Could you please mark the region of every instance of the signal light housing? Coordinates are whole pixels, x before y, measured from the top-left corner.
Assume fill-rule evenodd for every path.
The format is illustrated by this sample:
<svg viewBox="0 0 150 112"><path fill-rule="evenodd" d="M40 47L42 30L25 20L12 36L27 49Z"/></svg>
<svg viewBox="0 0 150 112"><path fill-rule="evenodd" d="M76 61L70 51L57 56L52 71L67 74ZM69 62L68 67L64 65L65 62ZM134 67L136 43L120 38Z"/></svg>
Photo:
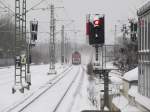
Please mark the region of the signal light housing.
<svg viewBox="0 0 150 112"><path fill-rule="evenodd" d="M104 17L100 17L99 19L94 21L95 25L94 29L95 39L95 44L104 44L105 40L105 35L104 22Z"/></svg>
<svg viewBox="0 0 150 112"><path fill-rule="evenodd" d="M88 15L87 17L86 30L86 34L89 38L89 44L92 45L100 44L101 45L105 43L105 20L104 16L94 15L93 20L91 19L91 15Z"/></svg>
<svg viewBox="0 0 150 112"><path fill-rule="evenodd" d="M36 20L32 21L31 20L30 24L31 38L31 39L34 43L35 40L37 40L38 26L38 21L34 21Z"/></svg>

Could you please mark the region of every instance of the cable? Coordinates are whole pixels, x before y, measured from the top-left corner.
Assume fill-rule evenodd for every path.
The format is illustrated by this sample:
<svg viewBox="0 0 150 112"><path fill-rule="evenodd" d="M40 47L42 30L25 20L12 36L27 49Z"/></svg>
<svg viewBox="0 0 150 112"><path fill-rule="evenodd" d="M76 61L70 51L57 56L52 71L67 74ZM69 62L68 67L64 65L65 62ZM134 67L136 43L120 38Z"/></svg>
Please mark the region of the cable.
<svg viewBox="0 0 150 112"><path fill-rule="evenodd" d="M8 9L13 13L15 13L12 9L7 6L1 1L0 2L4 7Z"/></svg>
<svg viewBox="0 0 150 112"><path fill-rule="evenodd" d="M28 10L25 12L27 13L32 10L34 10L32 9L36 7L45 1L47 0L41 0L41 1L32 7ZM13 14L10 15L15 16L14 14L16 13L4 3L1 1L0 2L4 7L5 8L6 8L12 12ZM40 8L43 9L44 9L44 8ZM45 8L45 9L46 9L47 8Z"/></svg>
<svg viewBox="0 0 150 112"><path fill-rule="evenodd" d="M70 20L68 21L74 22L74 20L70 18L69 14L67 12L65 7L62 9L64 9L64 13L65 15L63 16L68 17L66 18ZM62 0L59 1L63 3L65 2ZM74 29L75 27L74 23L73 25L72 23L73 27Z"/></svg>
<svg viewBox="0 0 150 112"><path fill-rule="evenodd" d="M41 0L40 2L33 6L25 12L27 13L32 10L36 7L38 6L45 1L47 0Z"/></svg>
<svg viewBox="0 0 150 112"><path fill-rule="evenodd" d="M43 10L44 11L49 9L51 8L46 7L48 8L35 8L37 9L33 8L31 9L32 11L37 10Z"/></svg>
<svg viewBox="0 0 150 112"><path fill-rule="evenodd" d="M45 1L47 0L41 0L41 1L26 11L26 13L27 13L32 10L39 5ZM4 3L1 1L0 2L4 7L5 8L6 8L12 12L13 13L15 14L15 11L14 11L10 8ZM38 11L40 9L39 7ZM44 8L40 8L43 9L44 9ZM13 14L11 15L14 16ZM46 9L47 8L45 8L45 9Z"/></svg>
<svg viewBox="0 0 150 112"><path fill-rule="evenodd" d="M5 6L6 4L8 8L9 7L10 9L10 5L7 1L6 3L6 0L3 0L5 4ZM9 8L8 11L9 13Z"/></svg>
<svg viewBox="0 0 150 112"><path fill-rule="evenodd" d="M8 14L11 15L11 17L15 16L15 12L10 8L7 6L1 1L0 0L1 5L5 6L3 8L3 10L4 11L0 11L1 12L6 12L10 13ZM8 12L7 10L4 10L5 8L9 10ZM10 11L11 11L12 13L9 12ZM2 8L2 7L1 6L1 8Z"/></svg>

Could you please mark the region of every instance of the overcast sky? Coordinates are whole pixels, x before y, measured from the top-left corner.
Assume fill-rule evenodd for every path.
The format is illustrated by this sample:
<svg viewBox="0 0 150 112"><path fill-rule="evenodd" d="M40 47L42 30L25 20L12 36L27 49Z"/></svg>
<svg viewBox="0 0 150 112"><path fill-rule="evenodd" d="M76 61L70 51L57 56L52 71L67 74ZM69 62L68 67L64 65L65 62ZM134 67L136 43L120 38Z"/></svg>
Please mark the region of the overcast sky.
<svg viewBox="0 0 150 112"><path fill-rule="evenodd" d="M61 22L57 22L58 27L57 30L60 30L60 26L63 24L67 25L66 26L66 29L78 29L82 31L77 34L77 37L74 37L73 33L68 34L68 37L75 39L77 39L77 41L84 41L85 35L85 18L86 14L90 13L94 13L105 14L106 20L106 30L105 28L106 36L106 41L109 43L113 41L114 37L114 27L116 23L118 26L118 31L119 29L120 23L122 23L126 23L128 19L132 18L136 18L136 12L138 8L149 0L54 0L55 2L55 7L64 6L65 9L56 9L56 19L63 19L68 20L72 19L76 21L74 23L67 21L64 22L66 23ZM40 22L41 20L40 27L40 31L49 31L48 23L45 22L45 23L41 21L49 21L49 12L47 11L31 11L27 16L28 21L33 20L35 17ZM27 9L28 9L40 1L42 0L27 0ZM9 4L9 7L14 10L14 6L15 0L2 0L5 4ZM40 41L46 41L49 35L47 34L40 34ZM45 0L42 4L37 7L48 7L48 2L49 4L50 0ZM60 38L60 36L61 35L57 34L57 37ZM118 19L120 22L119 24Z"/></svg>

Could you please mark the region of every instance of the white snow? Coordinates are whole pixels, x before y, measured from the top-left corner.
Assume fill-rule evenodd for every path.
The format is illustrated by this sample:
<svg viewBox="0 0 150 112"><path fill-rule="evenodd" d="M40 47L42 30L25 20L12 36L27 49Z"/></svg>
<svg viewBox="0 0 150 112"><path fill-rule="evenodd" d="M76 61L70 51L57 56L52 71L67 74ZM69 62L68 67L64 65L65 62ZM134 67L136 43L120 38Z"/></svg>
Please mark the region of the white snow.
<svg viewBox="0 0 150 112"><path fill-rule="evenodd" d="M131 86L130 91L129 89L128 94L134 98L136 99L134 100L143 106L150 110L150 98L143 96L138 93L138 87L136 86Z"/></svg>
<svg viewBox="0 0 150 112"><path fill-rule="evenodd" d="M61 103L60 109L58 109L58 112L61 110L61 112L79 112L83 110L94 110L96 109L93 105L88 98L88 93L87 89L90 84L89 83L85 69L84 71L81 70L81 66L73 66L73 71L72 69L68 76L58 83L54 88L49 91L43 96L42 95L42 100L38 99L37 102L30 106L24 111L27 112L40 112L45 111L43 112L48 112L54 109L54 108L64 93L70 82L76 74L79 68L80 68L80 73L76 81L74 81L70 91L69 91L68 95L65 99L65 102ZM49 69L49 65L33 65L31 66L32 84L30 90L25 90L24 94L23 94L18 91L14 94L13 95L11 90L13 85L14 73L14 68L13 66L9 68L4 68L0 69L0 79L1 77L0 83L0 87L1 91L0 96L0 112L5 112L15 105L22 101L26 98L30 97L31 98L24 103L30 102L34 97L36 97L39 93L39 92L44 90L44 88L46 88L51 84L46 83L50 80L57 75L47 75ZM61 67L61 65L57 63L56 68L58 74L68 67L68 66ZM18 109L22 107L25 104L22 104ZM43 85L47 85L45 84L49 84L48 85L44 87ZM17 112L17 109L13 111Z"/></svg>
<svg viewBox="0 0 150 112"><path fill-rule="evenodd" d="M26 108L23 112L42 112L44 108L44 112L52 112L55 108L58 103L64 94L68 87L70 83L78 71L79 69L80 71L79 67L73 67L73 69L66 74L69 74L65 77L50 89L35 102L34 102ZM68 107L66 106L65 105L63 109L65 109ZM68 103L67 101L66 104Z"/></svg>
<svg viewBox="0 0 150 112"><path fill-rule="evenodd" d="M131 96L135 96L138 92L137 88L138 90L138 87L136 86L131 86L131 87L128 92L129 95Z"/></svg>
<svg viewBox="0 0 150 112"><path fill-rule="evenodd" d="M63 102L64 102L59 109L58 112L79 112L83 110L92 110L90 109L94 110L95 109L93 105L92 105L88 99L87 86L88 88L88 81L86 72L82 70L80 73L80 74L77 79L74 83L71 89L67 95L68 95ZM67 108L64 108L65 107Z"/></svg>
<svg viewBox="0 0 150 112"><path fill-rule="evenodd" d="M127 80L128 81L133 81L138 80L138 67L136 67L136 68L130 71L125 73L123 77L123 79Z"/></svg>
<svg viewBox="0 0 150 112"><path fill-rule="evenodd" d="M80 68L80 73L76 80L74 80L71 90L70 89L67 97L66 97L58 110L58 111L65 112L79 112L83 110L95 110L100 108L100 90L104 90L103 84L99 84L103 82L103 81L93 79L95 80L89 82L88 77L89 79L84 66L84 72L81 68L81 66L73 66L73 69L66 78L65 78L52 89L45 94L47 95L42 96L42 97L41 101L40 99L35 103L31 106L29 106L25 112L37 112L44 111L44 112L53 110L56 105L64 93L70 82L76 74L79 68ZM49 69L49 65L33 65L31 66L31 70L32 78L31 76L32 84L30 90L25 90L24 94L17 92L13 95L11 90L12 88L14 77L14 67L12 66L8 68L4 68L0 69L0 87L1 91L0 96L0 111L2 112L6 112L7 108L11 106L11 107L24 99L28 97L32 94L38 90L41 91L43 90L42 87L47 84L48 81L52 79L52 78L57 75L47 75ZM110 94L116 94L120 93L120 87L122 83L122 81L120 73L119 73L114 70L115 71L111 71L109 75L111 76L110 79L113 83L109 85L110 89L114 89L113 90ZM122 96L113 98L113 102L124 112L128 112L129 110L133 112L138 112L137 108L129 104L129 103L125 97ZM57 63L56 68L58 74L68 67L69 66L66 66L62 67L59 63L58 65ZM134 95L135 89L131 88L133 89L129 91L129 95L130 94ZM92 104L92 100L94 100L95 104L95 105ZM50 85L48 85L44 87L46 88ZM88 99L92 98L91 101ZM135 99L138 100L140 99Z"/></svg>
<svg viewBox="0 0 150 112"><path fill-rule="evenodd" d="M122 96L118 96L114 98L113 99L112 101L116 107L120 109L121 112L141 112L137 107L130 105L128 101L125 97L121 95Z"/></svg>
<svg viewBox="0 0 150 112"><path fill-rule="evenodd" d="M104 69L105 69L114 70L112 69L116 70L119 69L117 67L113 65L113 62L107 62L105 66L104 65Z"/></svg>
<svg viewBox="0 0 150 112"><path fill-rule="evenodd" d="M122 79L121 79L117 77L112 77L114 76L110 77L110 79L112 82L113 83L118 84L122 84Z"/></svg>
<svg viewBox="0 0 150 112"><path fill-rule="evenodd" d="M25 98L31 94L31 93L35 91L48 81L54 77L55 75L48 76L47 74L49 66L50 65L33 65L35 66L31 66L31 78L32 82L31 82L32 84L30 90L31 91L29 91L25 89L25 90L24 94L23 94L18 91L14 94L12 94L12 87L14 84L14 66L9 67L8 69L8 67L1 69L0 70L0 91L1 89L0 96L0 111L2 111L6 109L10 106L17 104L17 102ZM58 64L56 64L56 68L59 74L62 70L63 71L64 68L60 68L60 65ZM67 67L66 65L65 69Z"/></svg>
<svg viewBox="0 0 150 112"><path fill-rule="evenodd" d="M112 77L108 78L111 80L113 86L111 87L113 87L112 90L113 94L119 93L120 95L121 96L115 96L112 101L115 106L119 109L120 109L121 112L140 112L140 110L135 106L130 104L127 98L122 95L120 93L120 89L122 89L122 85L123 81L121 80L124 79L129 81L136 80L137 80L137 75L138 75L137 71L138 73L138 68L136 68L126 73L125 74L123 77L123 79L122 77L122 74L118 72L115 70L111 71L109 75Z"/></svg>
<svg viewBox="0 0 150 112"><path fill-rule="evenodd" d="M121 76L116 74L117 73L111 72L109 74L110 77L108 78L110 79L112 83L118 84L122 84L122 80Z"/></svg>
<svg viewBox="0 0 150 112"><path fill-rule="evenodd" d="M110 77L109 78L110 82L111 80L110 90L113 90L109 93L111 93L115 95L116 94L120 94L120 90L122 89L122 79L121 75L122 75L119 71L115 70L112 70L109 74Z"/></svg>
<svg viewBox="0 0 150 112"><path fill-rule="evenodd" d="M104 108L104 111L109 111L108 107L106 105Z"/></svg>

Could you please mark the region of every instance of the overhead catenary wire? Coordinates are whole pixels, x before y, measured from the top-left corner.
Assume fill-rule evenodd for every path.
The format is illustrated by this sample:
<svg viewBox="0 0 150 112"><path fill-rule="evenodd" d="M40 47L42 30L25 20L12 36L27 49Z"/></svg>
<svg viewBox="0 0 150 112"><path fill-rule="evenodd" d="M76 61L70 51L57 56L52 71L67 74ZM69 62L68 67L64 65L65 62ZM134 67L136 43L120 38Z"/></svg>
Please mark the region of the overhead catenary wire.
<svg viewBox="0 0 150 112"><path fill-rule="evenodd" d="M26 13L30 12L32 10L36 7L38 6L45 1L47 0L42 0L27 10ZM8 9L13 13L15 14L15 11L14 11L10 8L4 3L1 1L0 2L4 7ZM41 9L42 9L42 8L41 7Z"/></svg>
<svg viewBox="0 0 150 112"><path fill-rule="evenodd" d="M11 17L14 17L15 16L15 12L11 8L7 6L7 4L1 1L0 1L0 4L2 4L4 6L4 8L8 9L10 12L9 12L9 15L11 15ZM47 0L41 0L41 1L34 5L30 8L27 11L26 13L29 13L31 10L34 10L34 8L38 7L39 5L45 1L48 3ZM65 14L66 16L65 17L67 17L67 19L66 20L58 20L58 19L56 21L66 21L70 23L70 22L73 23L75 21L71 19L70 18L65 10L66 13ZM6 33L9 33L9 32L12 33L12 31L0 31L0 32L4 32L5 33L6 32ZM49 23L48 21L38 21L42 23L43 22L43 23L45 22L45 23ZM49 33L49 32L39 32L39 33ZM74 26L74 24L71 24L69 25L70 26L70 25L73 25ZM50 9L48 7L46 9ZM41 8L41 9L45 9L45 8ZM40 8L37 8L37 9L40 9ZM7 11L5 11L6 13ZM27 33L29 33L28 31ZM64 9L64 7L63 8ZM67 26L68 27L68 25ZM57 8L57 7L56 8ZM68 18L69 18L69 19ZM5 24L4 24L5 25ZM7 25L7 24L6 24Z"/></svg>
<svg viewBox="0 0 150 112"><path fill-rule="evenodd" d="M0 2L4 7L8 9L13 13L15 13L15 11L14 11L10 8L4 3L0 0Z"/></svg>
<svg viewBox="0 0 150 112"><path fill-rule="evenodd" d="M8 6L6 7L5 8L9 10L6 10L8 11L9 14L11 12L9 11L11 9L11 10L13 9L10 8L10 3L6 2L6 0L3 0L5 5ZM9 9L7 7L9 7L10 9Z"/></svg>
<svg viewBox="0 0 150 112"><path fill-rule="evenodd" d="M42 0L27 10L26 13L27 13L32 10L36 7L38 6L45 1L47 0Z"/></svg>
<svg viewBox="0 0 150 112"><path fill-rule="evenodd" d="M48 7L44 8L39 8L35 9L35 8L45 1L48 3L47 0L41 0L41 1L29 9L28 8L27 13L32 10L48 10L49 8ZM55 20L58 21L69 21L74 22L74 20L70 19L68 20ZM66 19L70 18L67 13L64 7L63 7L65 14L68 18ZM45 22L46 24L46 21L43 21L43 24ZM74 23L73 26L75 26ZM57 8L57 7L56 6L56 8ZM59 6L59 8L60 8L60 7ZM61 8L62 8L62 7L61 6ZM41 20L41 22L42 22L42 21ZM49 23L49 22L48 21L48 23Z"/></svg>

